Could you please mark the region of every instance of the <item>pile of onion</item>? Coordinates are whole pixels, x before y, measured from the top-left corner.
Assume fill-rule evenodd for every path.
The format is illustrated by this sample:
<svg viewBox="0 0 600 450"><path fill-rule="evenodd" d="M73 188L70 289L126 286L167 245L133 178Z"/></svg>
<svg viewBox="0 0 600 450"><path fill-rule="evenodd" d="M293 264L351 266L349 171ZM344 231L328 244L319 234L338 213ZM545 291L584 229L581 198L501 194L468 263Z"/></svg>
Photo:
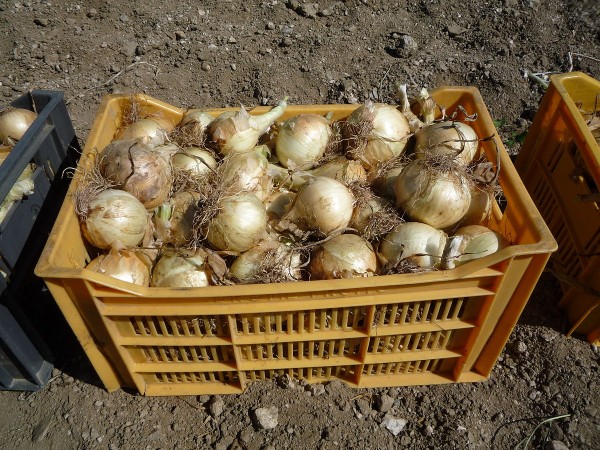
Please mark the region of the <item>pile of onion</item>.
<svg viewBox="0 0 600 450"><path fill-rule="evenodd" d="M485 227L493 202L480 157L479 138L469 119L461 122L452 117L435 120L437 105L425 89L418 94L419 114L412 112L405 85L396 85L400 106L366 102L343 121L331 121L331 115L304 114L285 118L286 99L262 115L250 114L243 108L216 116L201 110L187 111L179 122L155 115L133 117L95 157L73 196L83 235L90 244L103 252L87 266L90 270L143 286L175 288L200 288L215 284L271 283L370 277L379 275L449 269L489 255L509 244L498 231Z"/></svg>

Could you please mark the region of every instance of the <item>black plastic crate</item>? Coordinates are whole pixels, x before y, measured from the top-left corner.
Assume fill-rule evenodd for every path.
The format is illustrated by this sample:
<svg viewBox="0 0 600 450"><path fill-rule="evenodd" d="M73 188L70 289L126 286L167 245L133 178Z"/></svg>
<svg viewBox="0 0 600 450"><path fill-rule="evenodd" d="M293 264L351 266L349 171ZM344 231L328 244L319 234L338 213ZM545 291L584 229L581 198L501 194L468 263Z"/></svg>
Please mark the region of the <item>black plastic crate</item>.
<svg viewBox="0 0 600 450"><path fill-rule="evenodd" d="M10 104L15 107L30 109L39 115L0 166L0 201L4 199L26 166L33 161L36 167L33 175L34 193L13 205L0 226L0 289L0 389L19 390L38 390L46 384L52 371L54 358L51 348L60 348L62 339L68 339L68 326L42 281L33 274L34 267L42 251L68 189L69 179L63 175L65 169L76 166L76 160L81 151L61 92L36 90L23 95Z"/></svg>

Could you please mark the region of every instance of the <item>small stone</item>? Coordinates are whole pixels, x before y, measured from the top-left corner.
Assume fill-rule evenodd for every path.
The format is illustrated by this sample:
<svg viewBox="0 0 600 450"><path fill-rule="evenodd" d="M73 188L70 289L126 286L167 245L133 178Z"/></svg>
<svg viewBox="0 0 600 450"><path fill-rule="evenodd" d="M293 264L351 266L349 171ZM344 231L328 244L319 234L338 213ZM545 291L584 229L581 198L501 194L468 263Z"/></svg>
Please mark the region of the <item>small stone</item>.
<svg viewBox="0 0 600 450"><path fill-rule="evenodd" d="M186 36L185 32L181 30L176 30L174 34L175 34L175 39L178 40L182 40L186 38Z"/></svg>
<svg viewBox="0 0 600 450"><path fill-rule="evenodd" d="M513 349L514 353L518 354L522 354L526 352L527 350L527 345L522 341L518 341L513 344Z"/></svg>
<svg viewBox="0 0 600 450"><path fill-rule="evenodd" d="M356 400L356 405L358 410L361 414L365 416L369 415L372 409L370 405L370 402L364 398L360 398Z"/></svg>
<svg viewBox="0 0 600 450"><path fill-rule="evenodd" d="M50 427L52 420L52 416L48 415L39 422L36 426L33 431L32 440L35 443L37 443L44 439Z"/></svg>
<svg viewBox="0 0 600 450"><path fill-rule="evenodd" d="M429 425L427 425L424 432L426 436L431 436L433 434L434 430L433 426Z"/></svg>
<svg viewBox="0 0 600 450"><path fill-rule="evenodd" d="M118 73L120 70L119 66L118 66L115 64L111 64L109 68L110 72L113 73Z"/></svg>
<svg viewBox="0 0 600 450"><path fill-rule="evenodd" d="M224 437L220 439L218 443L215 446L215 450L226 450L233 444L234 438L231 436L224 436Z"/></svg>
<svg viewBox="0 0 600 450"><path fill-rule="evenodd" d="M47 64L52 66L58 63L59 61L59 55L55 53L47 55L44 58L44 62Z"/></svg>
<svg viewBox="0 0 600 450"><path fill-rule="evenodd" d="M234 63L230 64L231 71L232 69L233 71L237 70L237 67L235 63Z"/></svg>
<svg viewBox="0 0 600 450"><path fill-rule="evenodd" d="M49 25L49 19L45 18L35 18L34 21L35 24L40 26L45 27Z"/></svg>
<svg viewBox="0 0 600 450"><path fill-rule="evenodd" d="M569 449L566 444L565 444L561 441L557 440L553 440L551 441L546 443L544 450L569 450Z"/></svg>
<svg viewBox="0 0 600 450"><path fill-rule="evenodd" d="M466 32L468 30L458 25L454 25L451 25L447 26L446 31L448 32L449 36L453 38L458 36Z"/></svg>
<svg viewBox="0 0 600 450"><path fill-rule="evenodd" d="M278 408L274 406L263 408L257 408L252 411L252 419L254 423L258 428L267 430L274 429L278 424Z"/></svg>
<svg viewBox="0 0 600 450"><path fill-rule="evenodd" d="M201 65L201 70L206 72L210 71L211 67L207 62L203 62Z"/></svg>
<svg viewBox="0 0 600 450"><path fill-rule="evenodd" d="M281 46L284 47L289 47L293 45L293 42L291 38L287 37L285 37L281 42Z"/></svg>
<svg viewBox="0 0 600 450"><path fill-rule="evenodd" d="M227 44L233 44L237 43L237 40L232 36L230 37L229 38L227 42L229 43Z"/></svg>
<svg viewBox="0 0 600 450"><path fill-rule="evenodd" d="M380 426L385 428L389 431L396 437L405 427L408 422L404 419L399 419L392 416L386 414L383 419Z"/></svg>
<svg viewBox="0 0 600 450"><path fill-rule="evenodd" d="M375 398L375 409L380 412L386 413L393 407L394 403L394 398L388 395L384 394Z"/></svg>
<svg viewBox="0 0 600 450"><path fill-rule="evenodd" d="M318 3L304 3L300 5L299 5L297 9L297 12L301 15L308 18L313 18L313 19L317 16L318 12Z"/></svg>
<svg viewBox="0 0 600 450"><path fill-rule="evenodd" d="M246 444L250 444L252 441L254 437L255 432L252 426L248 426L241 431L240 432L238 437L241 443Z"/></svg>
<svg viewBox="0 0 600 450"><path fill-rule="evenodd" d="M325 393L325 389L324 385L320 384L311 384L308 389L311 393L313 396L317 396L321 395Z"/></svg>
<svg viewBox="0 0 600 450"><path fill-rule="evenodd" d="M98 400L94 402L94 406L96 407L100 407L103 406L103 401L99 400Z"/></svg>
<svg viewBox="0 0 600 450"><path fill-rule="evenodd" d="M124 55L129 57L133 57L135 54L137 47L137 43L132 41L129 41L124 44L121 48L120 52Z"/></svg>
<svg viewBox="0 0 600 450"><path fill-rule="evenodd" d="M87 13L87 17L90 18L96 17L97 15L97 10L93 8L91 8Z"/></svg>
<svg viewBox="0 0 600 450"><path fill-rule="evenodd" d="M208 404L208 410L210 415L214 418L218 417L219 416L223 413L225 405L224 402L220 396L213 396L209 403Z"/></svg>
<svg viewBox="0 0 600 450"><path fill-rule="evenodd" d="M124 14L123 14L119 16L119 20L123 23L126 23L130 21L128 20L130 20L128 16Z"/></svg>
<svg viewBox="0 0 600 450"><path fill-rule="evenodd" d="M67 25L74 26L77 22L77 20L73 18L69 17L70 18L66 18L65 21Z"/></svg>
<svg viewBox="0 0 600 450"><path fill-rule="evenodd" d="M272 22L268 22L266 25L266 29L269 30L274 30L275 28L275 24Z"/></svg>
<svg viewBox="0 0 600 450"><path fill-rule="evenodd" d="M461 434L465 434L467 431L466 427L462 426L458 426L457 428L457 432Z"/></svg>

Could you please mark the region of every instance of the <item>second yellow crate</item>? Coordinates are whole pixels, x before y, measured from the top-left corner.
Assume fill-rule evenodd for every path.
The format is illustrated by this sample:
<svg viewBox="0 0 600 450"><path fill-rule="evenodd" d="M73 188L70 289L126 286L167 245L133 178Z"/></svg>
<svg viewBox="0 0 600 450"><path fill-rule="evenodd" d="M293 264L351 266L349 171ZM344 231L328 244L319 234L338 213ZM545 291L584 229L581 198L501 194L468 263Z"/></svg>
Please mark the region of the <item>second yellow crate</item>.
<svg viewBox="0 0 600 450"><path fill-rule="evenodd" d="M559 305L566 313L571 325L568 334L577 333L586 335L590 342L600 346L600 149L587 123L594 112L600 116L600 81L579 72L553 75L515 165L560 247L552 258L553 268L563 287L564 295Z"/></svg>

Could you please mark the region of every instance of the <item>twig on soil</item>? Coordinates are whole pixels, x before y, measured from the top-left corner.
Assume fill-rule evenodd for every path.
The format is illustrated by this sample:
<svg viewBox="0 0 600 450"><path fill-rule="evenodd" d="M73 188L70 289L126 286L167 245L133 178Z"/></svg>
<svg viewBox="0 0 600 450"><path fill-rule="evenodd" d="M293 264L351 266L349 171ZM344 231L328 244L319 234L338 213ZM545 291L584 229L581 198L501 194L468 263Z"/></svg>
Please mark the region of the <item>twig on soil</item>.
<svg viewBox="0 0 600 450"><path fill-rule="evenodd" d="M568 52L569 64L569 68L568 72L572 72L573 70L573 56L579 56L580 58L584 58L592 60L600 63L600 59L587 55L575 52Z"/></svg>
<svg viewBox="0 0 600 450"><path fill-rule="evenodd" d="M131 69L137 65L142 64L146 64L154 68L155 72L155 76L158 75L159 69L154 65L150 63L143 61L137 61L127 66L111 77L106 81L100 84L91 87L81 92L66 100L65 103L67 105L76 98L80 98L84 96L88 93L94 90L101 88L110 84L121 75Z"/></svg>
<svg viewBox="0 0 600 450"><path fill-rule="evenodd" d="M525 69L524 72L524 77L529 79L539 84L539 85L545 89L547 89L549 85L549 83L543 79L538 75L529 71L529 70Z"/></svg>

